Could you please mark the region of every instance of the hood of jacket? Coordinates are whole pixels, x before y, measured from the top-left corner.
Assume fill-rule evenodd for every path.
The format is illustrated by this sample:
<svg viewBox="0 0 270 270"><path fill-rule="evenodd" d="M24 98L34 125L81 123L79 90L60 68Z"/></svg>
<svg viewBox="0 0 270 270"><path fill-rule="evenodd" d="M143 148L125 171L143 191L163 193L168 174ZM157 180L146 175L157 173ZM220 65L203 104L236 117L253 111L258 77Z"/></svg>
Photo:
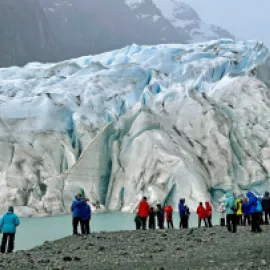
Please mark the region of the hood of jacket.
<svg viewBox="0 0 270 270"><path fill-rule="evenodd" d="M264 197L268 197L266 198L270 197L269 192L267 190L264 195Z"/></svg>
<svg viewBox="0 0 270 270"><path fill-rule="evenodd" d="M255 198L255 195L251 192L250 191L246 193L246 196L250 199Z"/></svg>

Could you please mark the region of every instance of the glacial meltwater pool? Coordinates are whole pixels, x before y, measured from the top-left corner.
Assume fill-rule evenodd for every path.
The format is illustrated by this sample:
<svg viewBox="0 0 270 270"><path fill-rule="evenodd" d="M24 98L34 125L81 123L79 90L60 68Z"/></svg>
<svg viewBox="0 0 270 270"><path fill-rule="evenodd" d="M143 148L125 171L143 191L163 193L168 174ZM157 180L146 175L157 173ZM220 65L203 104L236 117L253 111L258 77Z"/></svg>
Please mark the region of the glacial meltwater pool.
<svg viewBox="0 0 270 270"><path fill-rule="evenodd" d="M17 250L23 250L30 249L36 246L44 243L44 241L51 241L68 236L72 234L72 219L71 215L66 215L64 216L51 217L39 218L21 218L21 223L17 230L15 248ZM129 214L117 212L112 212L108 213L99 213L93 214L91 224L91 232L109 231L134 230L135 226L134 221L134 214ZM190 217L190 227L197 227L197 215L193 212ZM179 217L177 212L173 214L175 228L179 229ZM219 216L216 212L213 217L213 225L218 225Z"/></svg>

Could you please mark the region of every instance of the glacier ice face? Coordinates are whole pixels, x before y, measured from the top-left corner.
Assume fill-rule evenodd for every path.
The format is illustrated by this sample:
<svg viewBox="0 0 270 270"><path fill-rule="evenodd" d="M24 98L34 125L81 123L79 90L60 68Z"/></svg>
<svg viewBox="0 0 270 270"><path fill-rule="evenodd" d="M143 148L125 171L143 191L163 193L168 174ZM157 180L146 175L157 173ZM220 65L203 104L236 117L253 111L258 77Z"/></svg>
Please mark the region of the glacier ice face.
<svg viewBox="0 0 270 270"><path fill-rule="evenodd" d="M269 188L270 152L269 130L270 126L269 78L270 56L269 51L262 43L254 41L236 42L229 40L220 40L200 44L186 45L129 46L122 49L94 56L87 56L54 64L30 63L22 68L15 67L0 69L0 197L1 213L10 204L16 205L20 215L42 215L63 213L69 211L74 194L82 189L93 204L99 202L106 210L134 211L142 195L147 195L151 203L170 202L176 207L179 197L185 197L189 205L194 209L199 201L211 200L215 204L229 190L239 195L251 189L259 194Z"/></svg>

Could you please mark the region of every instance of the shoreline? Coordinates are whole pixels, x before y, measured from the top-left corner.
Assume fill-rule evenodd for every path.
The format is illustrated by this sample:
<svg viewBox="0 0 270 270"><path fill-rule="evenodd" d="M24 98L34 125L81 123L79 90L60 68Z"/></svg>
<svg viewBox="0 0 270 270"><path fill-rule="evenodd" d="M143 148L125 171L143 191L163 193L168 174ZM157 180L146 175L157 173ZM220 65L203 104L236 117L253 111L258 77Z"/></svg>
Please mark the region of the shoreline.
<svg viewBox="0 0 270 270"><path fill-rule="evenodd" d="M211 228L192 228L184 230L175 229L167 230L143 231L126 231L93 233L87 236L82 235L66 237L52 242L47 241L42 245L26 251L18 251L9 255L4 254L0 256L0 269L99 269L162 269L241 269L270 269L270 226L263 226L263 232L260 234L251 233L249 227L238 227L238 232L234 234L227 232L226 227L215 227Z"/></svg>

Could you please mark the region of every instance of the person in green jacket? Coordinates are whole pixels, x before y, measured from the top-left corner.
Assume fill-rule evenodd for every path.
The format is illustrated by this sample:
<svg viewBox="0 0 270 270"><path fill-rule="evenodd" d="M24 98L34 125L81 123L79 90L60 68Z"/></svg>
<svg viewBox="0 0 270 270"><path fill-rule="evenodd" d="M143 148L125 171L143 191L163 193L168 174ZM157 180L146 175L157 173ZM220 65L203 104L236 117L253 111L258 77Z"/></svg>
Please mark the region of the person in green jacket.
<svg viewBox="0 0 270 270"><path fill-rule="evenodd" d="M226 192L226 199L224 203L224 204L226 208L226 220L228 231L231 232L236 233L237 229L237 218L236 213L237 209L236 208L236 204L235 200L233 196L229 191L227 194Z"/></svg>

